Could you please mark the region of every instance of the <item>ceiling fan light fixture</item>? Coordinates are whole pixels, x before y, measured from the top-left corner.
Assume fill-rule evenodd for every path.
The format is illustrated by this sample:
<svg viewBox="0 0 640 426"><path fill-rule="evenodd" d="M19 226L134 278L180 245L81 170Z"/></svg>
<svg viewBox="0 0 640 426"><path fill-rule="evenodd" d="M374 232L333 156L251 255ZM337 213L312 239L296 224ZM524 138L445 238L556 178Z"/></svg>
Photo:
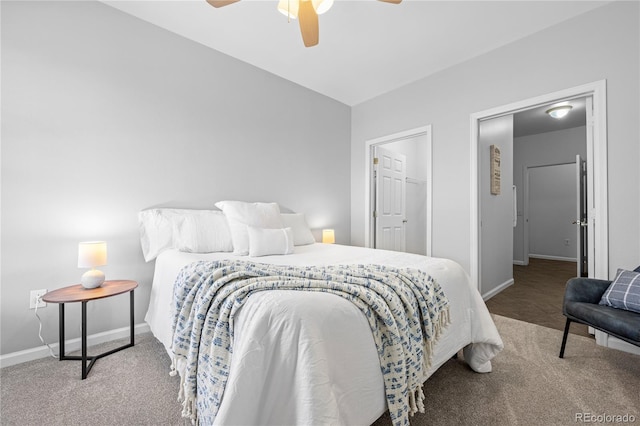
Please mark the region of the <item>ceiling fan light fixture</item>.
<svg viewBox="0 0 640 426"><path fill-rule="evenodd" d="M334 2L334 0L311 0L315 11L319 15L324 13L331 8ZM301 0L304 1L306 0Z"/></svg>
<svg viewBox="0 0 640 426"><path fill-rule="evenodd" d="M332 7L334 0L279 0L277 8L281 13L287 16L288 20L299 18L300 29L305 47L311 47L317 45L319 41L319 34L318 15L324 13ZM212 6L218 8L240 1L241 0L205 0ZM403 0L379 0L383 2L398 4Z"/></svg>
<svg viewBox="0 0 640 426"><path fill-rule="evenodd" d="M556 119L558 119L562 118L568 114L572 108L572 106L570 105L560 105L562 106L557 106L546 110L546 113L550 116Z"/></svg>
<svg viewBox="0 0 640 426"><path fill-rule="evenodd" d="M280 0L278 4L277 8L281 13L289 18L297 19L298 15L299 5L299 0Z"/></svg>

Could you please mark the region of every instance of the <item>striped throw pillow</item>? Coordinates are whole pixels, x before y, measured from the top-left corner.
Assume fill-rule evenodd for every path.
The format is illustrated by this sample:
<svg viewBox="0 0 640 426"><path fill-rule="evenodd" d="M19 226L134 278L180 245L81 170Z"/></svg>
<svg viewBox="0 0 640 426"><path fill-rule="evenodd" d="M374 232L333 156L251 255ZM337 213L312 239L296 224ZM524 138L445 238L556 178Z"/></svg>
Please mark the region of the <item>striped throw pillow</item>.
<svg viewBox="0 0 640 426"><path fill-rule="evenodd" d="M599 303L601 305L611 306L611 307L640 313L640 273L636 272L619 269L616 278L610 285L603 295Z"/></svg>

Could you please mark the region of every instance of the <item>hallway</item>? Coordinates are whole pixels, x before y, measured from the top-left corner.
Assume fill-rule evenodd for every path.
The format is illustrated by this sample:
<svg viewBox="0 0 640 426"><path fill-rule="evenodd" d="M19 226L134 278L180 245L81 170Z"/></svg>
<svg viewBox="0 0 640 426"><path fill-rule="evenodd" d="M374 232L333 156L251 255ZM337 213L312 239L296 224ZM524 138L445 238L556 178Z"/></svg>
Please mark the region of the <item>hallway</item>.
<svg viewBox="0 0 640 426"><path fill-rule="evenodd" d="M531 258L528 266L513 265L515 283L486 302L490 312L496 314L543 326L560 330L564 330L566 318L562 315L562 301L567 280L576 276L576 263L570 262ZM585 325L574 323L570 329L570 333L586 336L590 336Z"/></svg>

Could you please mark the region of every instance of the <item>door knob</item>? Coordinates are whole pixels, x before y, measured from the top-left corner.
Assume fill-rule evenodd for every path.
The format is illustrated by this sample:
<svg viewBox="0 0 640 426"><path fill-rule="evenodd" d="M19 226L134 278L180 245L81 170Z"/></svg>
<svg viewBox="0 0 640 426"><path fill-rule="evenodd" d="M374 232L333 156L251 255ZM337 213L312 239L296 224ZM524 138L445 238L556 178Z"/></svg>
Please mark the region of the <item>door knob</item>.
<svg viewBox="0 0 640 426"><path fill-rule="evenodd" d="M575 225L579 225L585 227L589 224L588 223L587 221L583 221L575 220L571 223Z"/></svg>

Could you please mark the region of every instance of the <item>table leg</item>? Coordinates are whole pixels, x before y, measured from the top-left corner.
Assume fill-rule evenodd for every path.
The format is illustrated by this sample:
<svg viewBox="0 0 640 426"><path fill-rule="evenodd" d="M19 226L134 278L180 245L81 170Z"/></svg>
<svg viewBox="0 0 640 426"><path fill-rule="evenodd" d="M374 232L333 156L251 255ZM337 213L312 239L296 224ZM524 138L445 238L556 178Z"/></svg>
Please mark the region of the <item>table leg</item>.
<svg viewBox="0 0 640 426"><path fill-rule="evenodd" d="M81 339L82 343L82 379L86 378L88 372L86 363L87 359L87 339L86 308L87 302L82 300L82 326L81 324L82 331L82 335Z"/></svg>
<svg viewBox="0 0 640 426"><path fill-rule="evenodd" d="M130 293L130 342L133 347L134 344L134 313L134 291L133 289Z"/></svg>
<svg viewBox="0 0 640 426"><path fill-rule="evenodd" d="M65 320L64 303L60 303L59 306L59 359L60 361L64 360L65 356Z"/></svg>

